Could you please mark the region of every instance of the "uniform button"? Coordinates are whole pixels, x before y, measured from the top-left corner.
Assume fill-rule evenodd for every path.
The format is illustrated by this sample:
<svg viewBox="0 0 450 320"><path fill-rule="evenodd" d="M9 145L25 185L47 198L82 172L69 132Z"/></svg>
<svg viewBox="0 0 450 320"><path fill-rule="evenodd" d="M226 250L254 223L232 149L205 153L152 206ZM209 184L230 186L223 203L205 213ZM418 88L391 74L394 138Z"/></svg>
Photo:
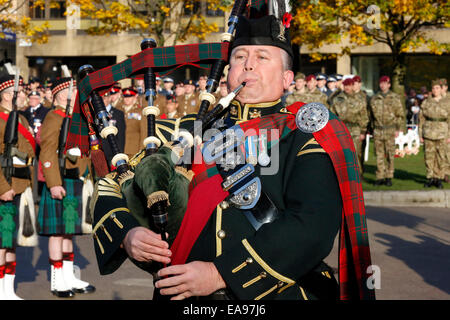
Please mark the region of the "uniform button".
<svg viewBox="0 0 450 320"><path fill-rule="evenodd" d="M262 278L266 278L267 277L267 273L263 271L263 272L260 273L260 277Z"/></svg>
<svg viewBox="0 0 450 320"><path fill-rule="evenodd" d="M224 210L228 208L229 207L229 203L226 201L222 201L220 204L221 209Z"/></svg>
<svg viewBox="0 0 450 320"><path fill-rule="evenodd" d="M250 257L249 256L246 260L246 263L249 264L253 263L253 259Z"/></svg>
<svg viewBox="0 0 450 320"><path fill-rule="evenodd" d="M219 230L217 233L217 235L219 239L224 239L226 236L226 232L223 230Z"/></svg>

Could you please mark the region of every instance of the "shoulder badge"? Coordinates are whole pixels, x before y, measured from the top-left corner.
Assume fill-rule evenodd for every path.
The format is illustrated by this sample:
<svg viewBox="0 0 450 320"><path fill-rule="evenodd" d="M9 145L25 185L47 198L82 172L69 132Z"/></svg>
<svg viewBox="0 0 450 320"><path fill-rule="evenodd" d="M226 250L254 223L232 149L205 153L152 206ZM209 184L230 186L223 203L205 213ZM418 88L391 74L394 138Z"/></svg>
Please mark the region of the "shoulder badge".
<svg viewBox="0 0 450 320"><path fill-rule="evenodd" d="M322 103L313 102L305 105L300 108L296 115L295 119L297 127L303 132L308 133L313 133L319 131L324 128L327 123L329 119L329 111Z"/></svg>

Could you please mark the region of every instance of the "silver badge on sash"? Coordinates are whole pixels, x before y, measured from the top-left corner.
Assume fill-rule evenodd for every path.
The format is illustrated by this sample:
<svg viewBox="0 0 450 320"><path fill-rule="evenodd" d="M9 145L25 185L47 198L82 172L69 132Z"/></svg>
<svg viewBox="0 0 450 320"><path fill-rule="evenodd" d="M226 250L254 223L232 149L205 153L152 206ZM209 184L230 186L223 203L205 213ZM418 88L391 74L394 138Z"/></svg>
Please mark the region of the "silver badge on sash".
<svg viewBox="0 0 450 320"><path fill-rule="evenodd" d="M295 121L297 126L302 132L309 133L313 133L319 131L324 128L327 123L329 119L329 112L327 108L322 104L317 102L313 102L305 105L300 108L296 115Z"/></svg>

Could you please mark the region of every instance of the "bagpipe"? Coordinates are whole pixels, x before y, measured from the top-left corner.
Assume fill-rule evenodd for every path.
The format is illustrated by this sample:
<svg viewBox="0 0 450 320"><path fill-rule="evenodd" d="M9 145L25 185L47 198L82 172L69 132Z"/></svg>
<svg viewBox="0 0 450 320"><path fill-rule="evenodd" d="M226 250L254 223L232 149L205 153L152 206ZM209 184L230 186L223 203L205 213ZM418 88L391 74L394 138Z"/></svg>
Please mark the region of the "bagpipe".
<svg viewBox="0 0 450 320"><path fill-rule="evenodd" d="M127 208L140 224L160 233L165 240L171 244L177 233L186 210L189 193L189 187L193 174L190 163L184 159L193 157L201 140L202 133L224 114L229 104L246 83L244 83L217 103L214 95L225 67L228 62L230 43L239 18L248 7L247 0L238 0L234 4L228 23L228 30L222 35L220 43L206 43L183 45L168 47L156 47L156 42L152 39L144 39L141 43L141 52L118 64L96 71L89 65L82 66L78 71L78 95L71 121L66 150L76 146L80 148L83 155L91 157L97 177L113 177L125 198L120 204L104 201L97 197L92 204L91 212L102 206L101 212L111 212L115 207L120 206ZM180 66L195 64L206 69L210 66L210 74L207 81L206 92L200 95L201 102L198 114L188 115L182 119L176 135L162 141L157 133L159 109L153 105L156 94L155 81L156 75L161 76ZM108 113L101 97L115 82L128 78L144 78L147 105L142 111L147 123L147 137L143 142L143 150L131 159L119 151L117 140L117 128L110 123ZM99 135L108 142L114 155L110 163L115 169L113 173L109 174L104 156L93 155L102 151L96 135ZM94 226L93 235L101 247L96 231L103 226L94 227L101 220L100 214L97 218L94 213ZM200 130L193 133L199 125ZM165 238L166 231L170 238ZM104 252L103 245L100 250Z"/></svg>

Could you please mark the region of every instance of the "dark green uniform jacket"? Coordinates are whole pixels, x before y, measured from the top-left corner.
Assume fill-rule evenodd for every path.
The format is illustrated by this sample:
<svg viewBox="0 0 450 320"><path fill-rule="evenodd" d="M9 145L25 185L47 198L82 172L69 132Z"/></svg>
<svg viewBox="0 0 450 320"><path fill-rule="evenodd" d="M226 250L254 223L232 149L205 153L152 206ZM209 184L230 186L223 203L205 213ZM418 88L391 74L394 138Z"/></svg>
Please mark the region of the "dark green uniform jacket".
<svg viewBox="0 0 450 320"><path fill-rule="evenodd" d="M260 175L260 167L256 166L256 175L260 177L262 189L276 206L281 214L274 222L263 225L256 231L242 211L230 205L226 210L218 206L211 216L189 254L187 262L196 260L213 262L227 285L226 293L231 298L248 300L257 299L337 299L338 289L332 270L322 261L329 255L341 223L342 201L336 176L330 158L311 135L295 129L279 143L279 163L273 156L271 165L279 165L275 175ZM102 209L100 204L95 207L95 223L104 226L94 228L96 250L101 274L110 273L117 269L126 257L125 251L119 247L127 231L139 224L126 209L126 205L117 192L117 206L125 209L114 210L113 219L109 210ZM262 116L276 112L286 112L279 101L257 105L241 105L234 100L234 115L227 115L226 124L232 125L239 121L249 120L249 115L257 114ZM100 181L99 190L118 190L119 185L109 179ZM108 240L104 232L95 231L105 227L113 240ZM173 131L173 126L166 131Z"/></svg>

